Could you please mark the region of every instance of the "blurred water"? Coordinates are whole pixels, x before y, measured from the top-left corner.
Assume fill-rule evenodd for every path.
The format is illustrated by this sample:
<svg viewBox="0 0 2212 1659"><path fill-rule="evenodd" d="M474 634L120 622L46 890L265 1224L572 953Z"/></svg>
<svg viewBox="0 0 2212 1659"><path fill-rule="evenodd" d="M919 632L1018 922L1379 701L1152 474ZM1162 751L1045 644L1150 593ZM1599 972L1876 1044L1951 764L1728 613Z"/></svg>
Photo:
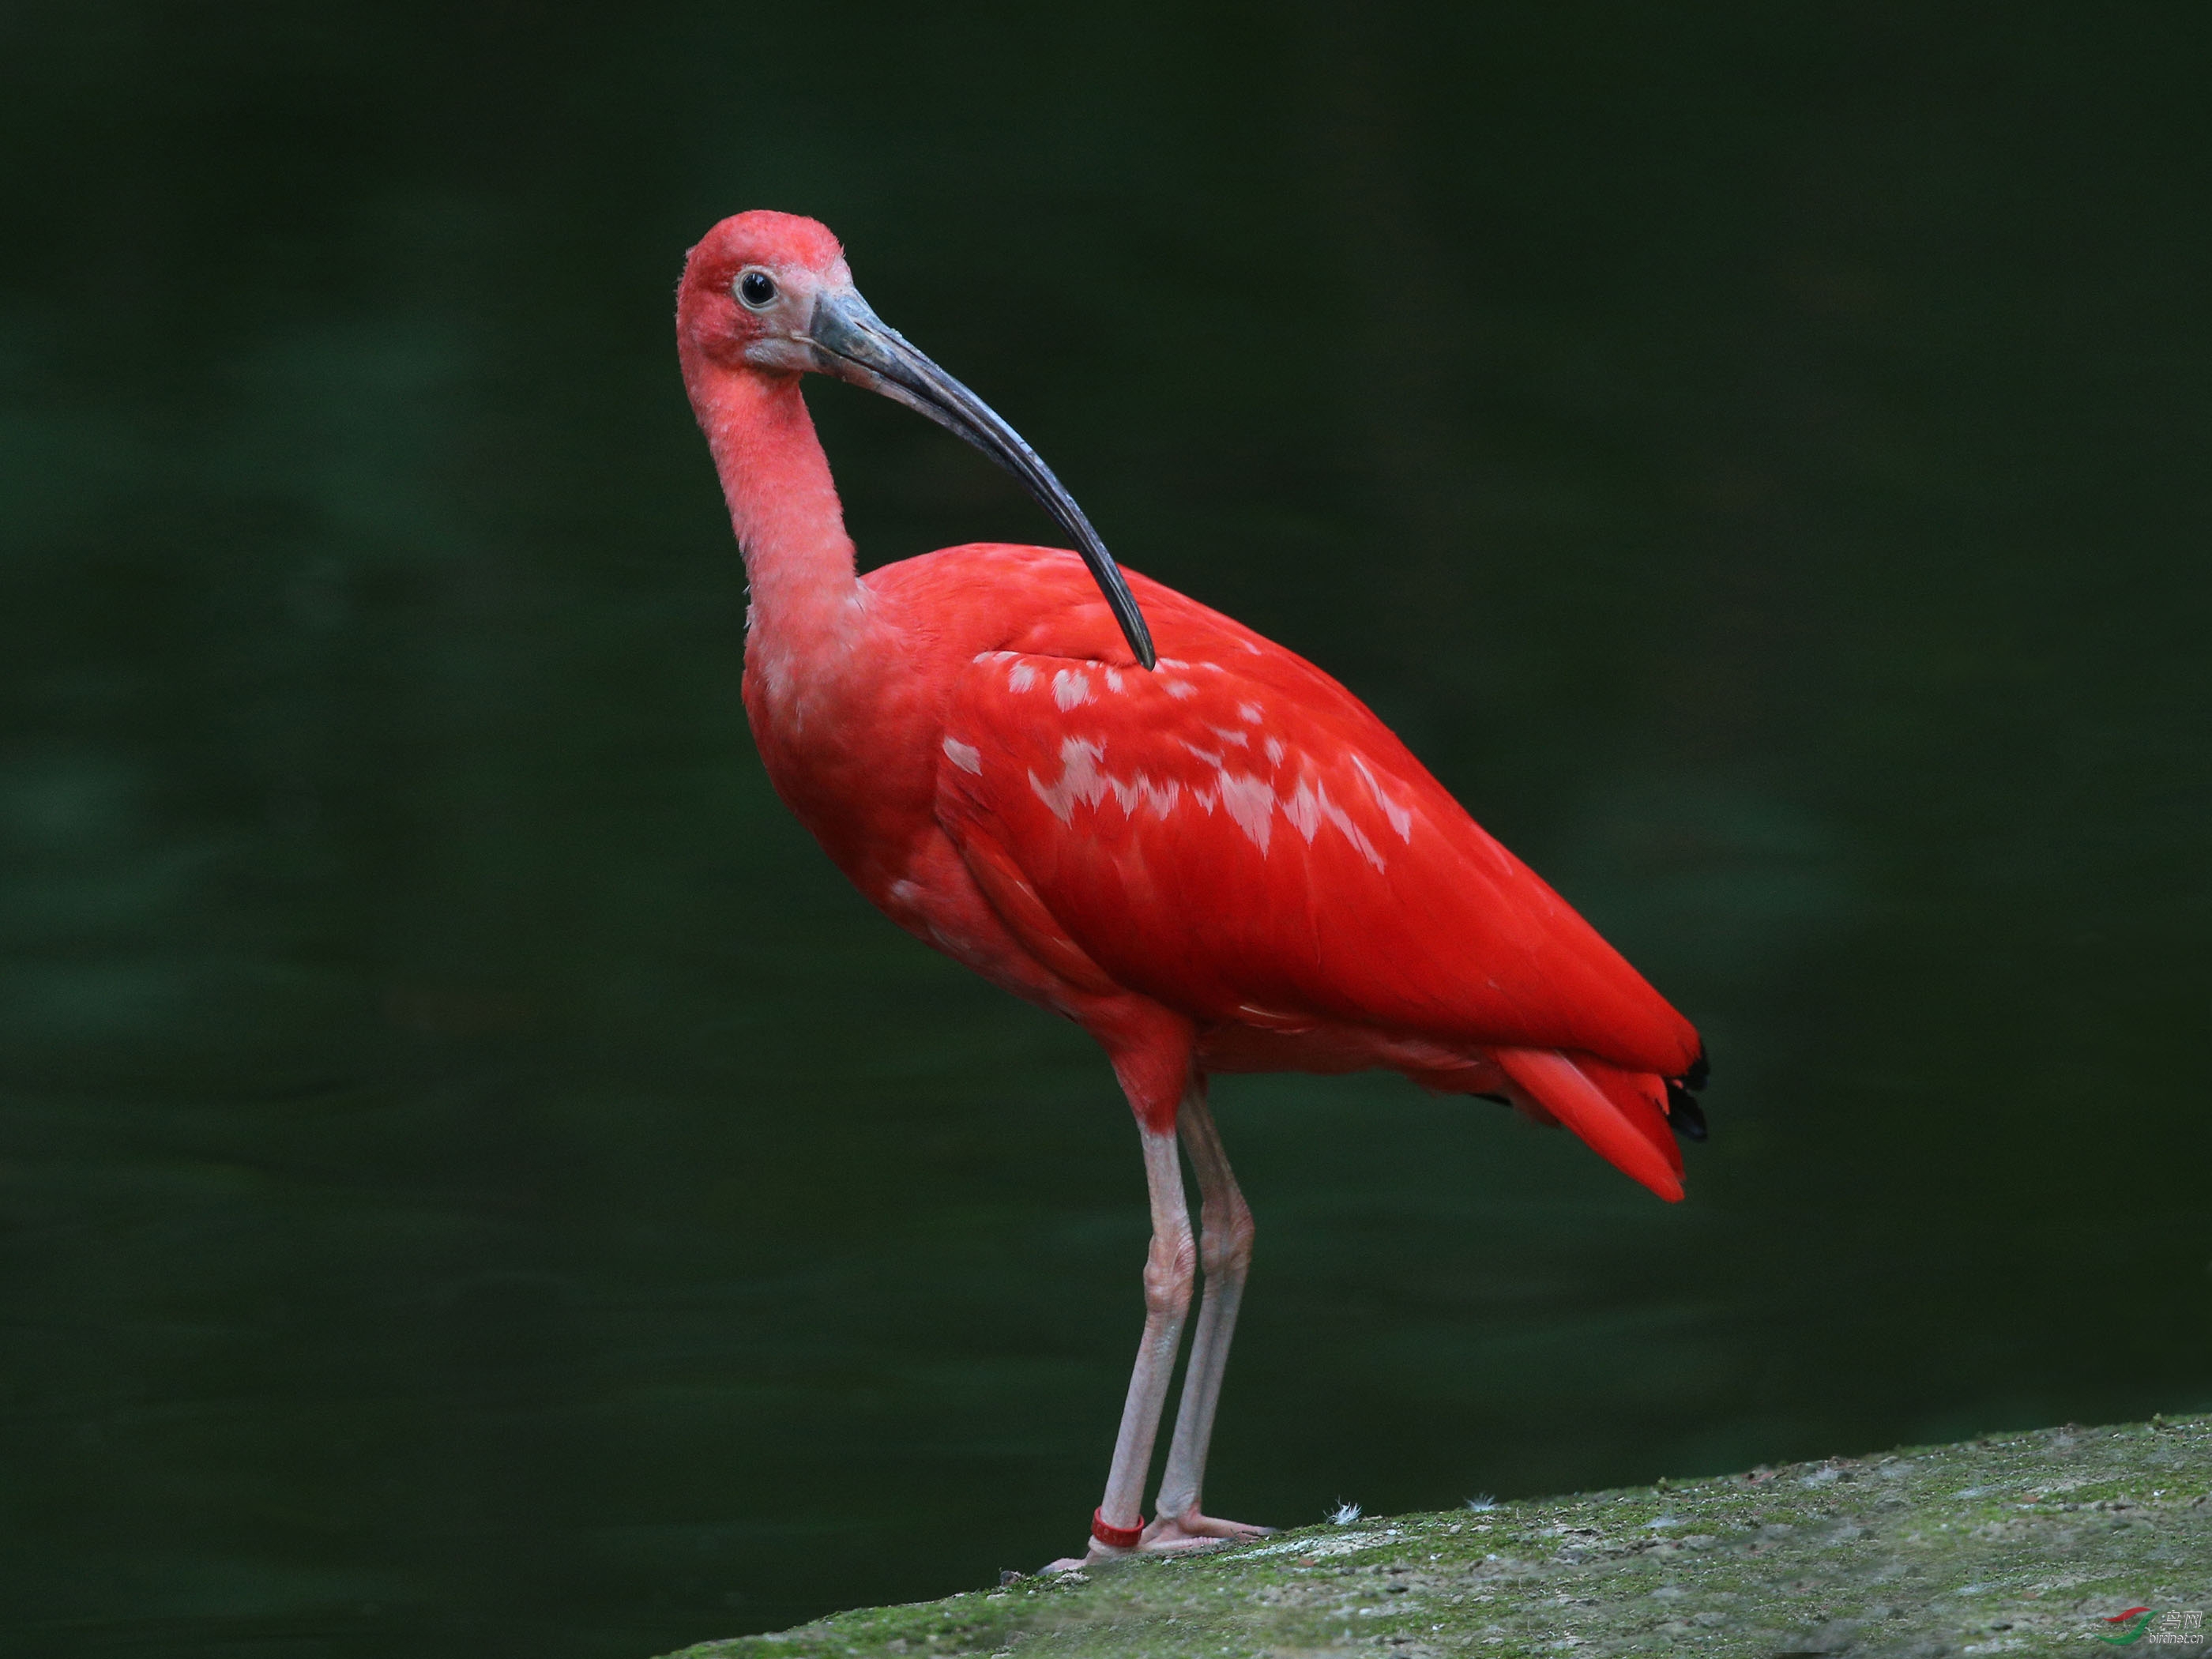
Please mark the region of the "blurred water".
<svg viewBox="0 0 2212 1659"><path fill-rule="evenodd" d="M841 230L870 298L1037 442L1124 556L1332 666L1707 1030L1717 1072L1686 1206L1658 1206L1566 1139L1382 1079L1232 1079L1220 1112L1262 1231L1208 1494L1228 1514L1299 1522L1346 1497L1377 1511L2206 1403L2207 716L2208 144L2191 13L1892 8L1212 9L769 15L676 0L629 7L26 5L1 15L0 655L0 1645L24 1654L637 1656L859 1602L937 1595L1077 1546L1103 1474L1137 1322L1142 1185L1124 1108L1087 1041L915 946L849 893L766 790L737 707L743 581L672 365L669 292L687 241L738 207L813 211ZM906 412L828 386L813 398L866 557L1047 530L1009 482Z"/></svg>

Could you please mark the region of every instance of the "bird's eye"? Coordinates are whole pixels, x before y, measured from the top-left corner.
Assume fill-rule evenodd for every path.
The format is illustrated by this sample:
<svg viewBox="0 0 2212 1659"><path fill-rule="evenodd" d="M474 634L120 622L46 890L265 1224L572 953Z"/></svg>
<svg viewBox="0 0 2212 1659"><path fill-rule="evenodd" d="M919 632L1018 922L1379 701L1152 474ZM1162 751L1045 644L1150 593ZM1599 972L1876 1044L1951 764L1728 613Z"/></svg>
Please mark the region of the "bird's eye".
<svg viewBox="0 0 2212 1659"><path fill-rule="evenodd" d="M778 287L773 277L763 270L754 269L742 273L736 284L737 297L748 307L757 310L766 307L778 297Z"/></svg>

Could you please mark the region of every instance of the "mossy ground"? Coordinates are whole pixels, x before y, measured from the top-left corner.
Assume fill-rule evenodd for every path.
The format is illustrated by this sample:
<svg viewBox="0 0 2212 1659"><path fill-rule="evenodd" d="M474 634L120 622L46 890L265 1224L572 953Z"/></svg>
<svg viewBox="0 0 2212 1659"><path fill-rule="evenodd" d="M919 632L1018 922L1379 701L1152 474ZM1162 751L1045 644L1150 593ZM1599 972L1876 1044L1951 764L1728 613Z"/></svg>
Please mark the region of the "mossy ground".
<svg viewBox="0 0 2212 1659"><path fill-rule="evenodd" d="M1389 1656L1639 1652L1758 1656L2106 1653L2104 1642L2143 1626L2126 1645L2145 1659L2212 1653L2202 1626L2179 1641L2163 1613L2212 1613L2212 1417L2093 1429L2069 1427L1681 1483L1302 1529L1202 1557L1128 1562L1054 1579L1029 1578L932 1602L842 1613L796 1630L692 1646L675 1659L848 1659L851 1656L1158 1656L1164 1659L1352 1654ZM2124 1627L2106 1620L2138 1605L2154 1610Z"/></svg>

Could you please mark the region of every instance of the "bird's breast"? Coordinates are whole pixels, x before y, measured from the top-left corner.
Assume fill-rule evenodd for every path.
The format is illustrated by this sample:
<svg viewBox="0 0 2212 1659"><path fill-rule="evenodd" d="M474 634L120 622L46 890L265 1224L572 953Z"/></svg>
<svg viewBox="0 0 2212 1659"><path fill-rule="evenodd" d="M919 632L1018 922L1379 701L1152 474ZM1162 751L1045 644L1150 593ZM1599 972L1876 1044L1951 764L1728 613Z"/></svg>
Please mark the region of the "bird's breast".
<svg viewBox="0 0 2212 1659"><path fill-rule="evenodd" d="M913 846L932 831L936 752L921 687L893 676L853 674L813 680L782 667L772 653L749 652L743 690L748 719L763 766L776 793L842 872L877 902L911 863Z"/></svg>

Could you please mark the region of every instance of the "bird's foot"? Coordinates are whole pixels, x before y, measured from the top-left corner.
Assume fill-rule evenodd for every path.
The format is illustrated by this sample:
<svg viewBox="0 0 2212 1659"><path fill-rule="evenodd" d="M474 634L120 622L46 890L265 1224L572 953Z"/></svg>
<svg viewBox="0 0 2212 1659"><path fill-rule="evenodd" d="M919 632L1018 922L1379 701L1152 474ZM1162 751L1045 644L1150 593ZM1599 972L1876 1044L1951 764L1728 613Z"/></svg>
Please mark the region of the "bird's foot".
<svg viewBox="0 0 2212 1659"><path fill-rule="evenodd" d="M1158 1517L1146 1525L1134 1546L1109 1545L1093 1536L1084 1556L1058 1559L1040 1571L1048 1575L1079 1570L1109 1561L1142 1555L1190 1553L1269 1536L1275 1528L1210 1517L1194 1510L1180 1517Z"/></svg>
<svg viewBox="0 0 2212 1659"><path fill-rule="evenodd" d="M1271 1534L1274 1528L1203 1516L1194 1509L1178 1517L1160 1516L1147 1526L1137 1547L1140 1552L1165 1553L1180 1553L1251 1540Z"/></svg>

